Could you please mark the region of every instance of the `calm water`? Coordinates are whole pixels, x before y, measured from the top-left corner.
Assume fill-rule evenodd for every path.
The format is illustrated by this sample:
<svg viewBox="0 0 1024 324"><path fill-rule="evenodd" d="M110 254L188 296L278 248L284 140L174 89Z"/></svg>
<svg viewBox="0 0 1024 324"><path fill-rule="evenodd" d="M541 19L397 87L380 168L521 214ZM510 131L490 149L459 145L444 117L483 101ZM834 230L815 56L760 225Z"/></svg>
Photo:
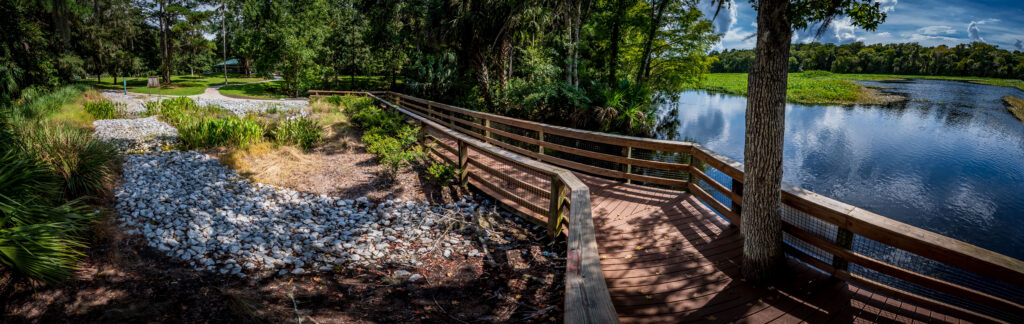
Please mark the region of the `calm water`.
<svg viewBox="0 0 1024 324"><path fill-rule="evenodd" d="M888 105L830 106L787 105L784 157L784 181L897 220L1024 260L1024 125L1006 110L1001 99L1006 94L1024 98L1024 91L1013 88L934 80L913 80L901 82L866 82L862 84L889 87L885 90L907 96L908 101ZM679 140L688 138L733 159L743 161L745 97L689 91L682 93L678 102L662 107L659 137Z"/></svg>

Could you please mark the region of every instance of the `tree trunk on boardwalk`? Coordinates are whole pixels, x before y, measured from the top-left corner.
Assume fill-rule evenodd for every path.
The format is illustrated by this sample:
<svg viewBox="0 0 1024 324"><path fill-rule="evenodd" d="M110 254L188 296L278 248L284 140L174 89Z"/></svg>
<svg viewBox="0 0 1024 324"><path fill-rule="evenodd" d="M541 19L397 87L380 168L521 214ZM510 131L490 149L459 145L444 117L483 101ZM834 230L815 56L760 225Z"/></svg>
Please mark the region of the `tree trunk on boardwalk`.
<svg viewBox="0 0 1024 324"><path fill-rule="evenodd" d="M768 281L780 273L783 261L781 221L781 185L786 91L791 33L788 0L759 1L757 42L754 63L748 76L748 95L746 111L746 127L744 157L745 161L745 181L743 195L743 210L740 227L744 238L742 273L745 279L755 283Z"/></svg>

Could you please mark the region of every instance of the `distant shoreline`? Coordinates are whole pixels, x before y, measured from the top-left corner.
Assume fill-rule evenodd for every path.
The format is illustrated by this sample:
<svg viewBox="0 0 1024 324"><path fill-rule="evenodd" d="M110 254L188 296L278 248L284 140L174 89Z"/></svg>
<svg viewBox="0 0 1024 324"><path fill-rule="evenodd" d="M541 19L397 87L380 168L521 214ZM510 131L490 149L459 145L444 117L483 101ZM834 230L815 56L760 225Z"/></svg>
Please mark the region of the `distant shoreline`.
<svg viewBox="0 0 1024 324"><path fill-rule="evenodd" d="M882 104L906 100L906 97L885 92L876 87L864 86L853 81L873 81L923 79L931 79L968 82L987 85L1015 87L1024 91L1024 80L971 77L939 76L896 75L886 74L838 74L822 71L807 71L809 72L790 73L787 95L787 102L800 104L823 105ZM707 75L706 79L693 89L706 90L712 92L746 96L747 73L712 73Z"/></svg>

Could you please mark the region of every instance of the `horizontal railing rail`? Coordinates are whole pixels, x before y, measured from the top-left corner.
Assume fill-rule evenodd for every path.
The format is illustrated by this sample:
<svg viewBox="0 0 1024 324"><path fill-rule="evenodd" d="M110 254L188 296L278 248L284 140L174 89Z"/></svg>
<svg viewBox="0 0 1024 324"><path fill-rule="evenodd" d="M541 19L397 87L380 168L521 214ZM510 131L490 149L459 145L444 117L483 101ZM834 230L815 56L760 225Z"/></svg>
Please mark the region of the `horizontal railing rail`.
<svg viewBox="0 0 1024 324"><path fill-rule="evenodd" d="M421 143L435 157L457 166L460 184L465 185L471 184L495 198L511 201L515 209L529 214L547 228L549 234L555 236L562 232L562 221L568 219L568 228L566 269L565 311L564 320L568 323L618 323L618 318L611 300L601 267L591 210L589 188L570 171L524 157L477 139L462 132L455 131L431 118L427 118L378 96L385 94L380 92L325 91L311 90L310 96L343 95L368 96L414 120L421 128ZM548 199L548 203L539 205L532 201L521 197L525 192Z"/></svg>
<svg viewBox="0 0 1024 324"><path fill-rule="evenodd" d="M1024 315L1024 262L1007 256L884 217L785 183L782 188L783 220L787 253L820 270L857 286L946 314L974 321L1000 321L1021 322ZM386 92L395 104L424 119L508 151L554 165L593 175L645 185L673 188L688 191L735 226L740 226L742 214L743 164L693 143L651 139L578 130L469 110L393 92ZM570 237L576 227L569 226ZM574 213L567 218L573 224Z"/></svg>

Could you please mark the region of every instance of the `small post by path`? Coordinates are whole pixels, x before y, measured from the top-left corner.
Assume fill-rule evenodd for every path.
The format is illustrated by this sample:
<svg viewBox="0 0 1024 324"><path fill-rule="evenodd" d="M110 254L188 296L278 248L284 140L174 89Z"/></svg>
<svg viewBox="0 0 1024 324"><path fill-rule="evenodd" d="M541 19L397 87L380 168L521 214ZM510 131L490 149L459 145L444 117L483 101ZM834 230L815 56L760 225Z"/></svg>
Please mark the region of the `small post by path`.
<svg viewBox="0 0 1024 324"><path fill-rule="evenodd" d="M126 78L122 78L123 84L123 86L124 94L127 95L126 80Z"/></svg>

